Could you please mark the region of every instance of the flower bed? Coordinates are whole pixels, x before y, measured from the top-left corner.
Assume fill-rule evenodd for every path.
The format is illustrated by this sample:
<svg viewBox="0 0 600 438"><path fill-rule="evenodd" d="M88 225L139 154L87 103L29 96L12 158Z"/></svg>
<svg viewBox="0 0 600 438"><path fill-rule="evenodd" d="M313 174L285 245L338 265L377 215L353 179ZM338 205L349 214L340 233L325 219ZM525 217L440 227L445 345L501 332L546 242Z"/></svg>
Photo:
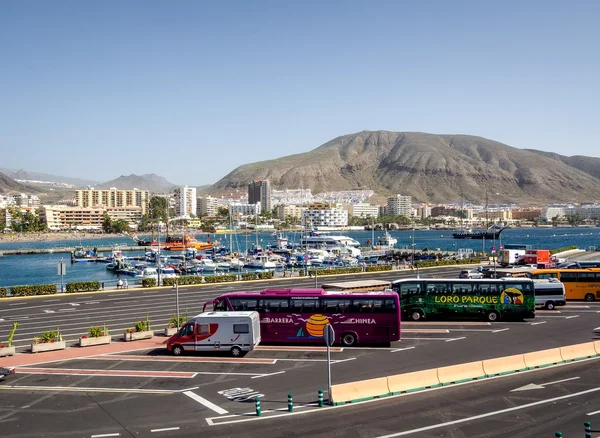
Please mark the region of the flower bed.
<svg viewBox="0 0 600 438"><path fill-rule="evenodd" d="M109 344L111 343L111 337L105 324L103 328L99 326L92 326L88 331L89 335L83 335L80 339L80 345L81 347L98 345Z"/></svg>
<svg viewBox="0 0 600 438"><path fill-rule="evenodd" d="M40 338L36 337L33 339L33 343L31 345L31 349L32 353L43 352L48 351L61 350L66 348L66 344L63 340L58 327L56 330L52 330L44 332L41 334Z"/></svg>
<svg viewBox="0 0 600 438"><path fill-rule="evenodd" d="M154 332L151 328L148 313L145 321L139 321L135 322L134 327L126 330L123 337L124 341L132 341L145 339L149 339L153 338Z"/></svg>
<svg viewBox="0 0 600 438"><path fill-rule="evenodd" d="M15 347L8 347L3 344L1 345L0 346L0 357L2 357L13 356L15 353Z"/></svg>

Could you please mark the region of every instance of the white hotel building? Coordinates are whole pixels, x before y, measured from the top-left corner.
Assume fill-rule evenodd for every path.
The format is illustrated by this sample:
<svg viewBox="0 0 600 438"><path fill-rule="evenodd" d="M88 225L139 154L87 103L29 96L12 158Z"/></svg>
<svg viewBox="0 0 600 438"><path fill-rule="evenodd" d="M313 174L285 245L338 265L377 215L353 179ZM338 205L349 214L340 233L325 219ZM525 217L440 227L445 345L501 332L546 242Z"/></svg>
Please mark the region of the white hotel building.
<svg viewBox="0 0 600 438"><path fill-rule="evenodd" d="M314 228L325 227L343 227L348 225L348 211L344 210L342 204L314 203L308 206L307 205L307 210L303 212L302 225L306 227Z"/></svg>

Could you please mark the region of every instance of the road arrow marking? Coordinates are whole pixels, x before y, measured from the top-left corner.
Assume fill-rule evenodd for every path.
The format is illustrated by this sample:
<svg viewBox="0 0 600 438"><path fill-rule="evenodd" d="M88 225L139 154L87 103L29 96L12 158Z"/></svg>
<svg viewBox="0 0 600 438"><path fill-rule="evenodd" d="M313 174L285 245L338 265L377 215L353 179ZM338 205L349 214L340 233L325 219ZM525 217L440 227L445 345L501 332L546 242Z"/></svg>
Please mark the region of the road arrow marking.
<svg viewBox="0 0 600 438"><path fill-rule="evenodd" d="M525 391L529 390L540 389L544 389L546 385L547 386L574 380L581 378L579 377L572 377L574 378L570 378L557 381L544 383L540 384L536 384L532 383L515 389L510 391L511 392Z"/></svg>
<svg viewBox="0 0 600 438"><path fill-rule="evenodd" d="M536 322L531 324L532 326L536 325L543 324L547 323L547 321L543 321L539 322Z"/></svg>
<svg viewBox="0 0 600 438"><path fill-rule="evenodd" d="M55 311L46 309L45 311L44 309L44 313L55 313Z"/></svg>
<svg viewBox="0 0 600 438"><path fill-rule="evenodd" d="M80 306L80 305L79 303L75 303L71 302L72 303L67 303L70 305L75 307L76 306Z"/></svg>

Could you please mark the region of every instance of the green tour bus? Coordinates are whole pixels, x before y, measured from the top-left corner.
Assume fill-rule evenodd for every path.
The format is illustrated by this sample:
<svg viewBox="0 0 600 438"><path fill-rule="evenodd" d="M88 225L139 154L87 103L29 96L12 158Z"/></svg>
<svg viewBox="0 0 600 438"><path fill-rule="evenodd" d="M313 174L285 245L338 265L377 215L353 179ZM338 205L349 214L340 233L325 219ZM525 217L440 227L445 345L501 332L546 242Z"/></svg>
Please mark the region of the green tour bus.
<svg viewBox="0 0 600 438"><path fill-rule="evenodd" d="M421 279L417 278L396 280L391 283L391 288L399 294L401 308L403 318L410 318L415 321L425 318L448 317L482 317L491 322L506 318L514 319L533 318L535 314L535 294L532 280L525 278L509 278L496 279Z"/></svg>

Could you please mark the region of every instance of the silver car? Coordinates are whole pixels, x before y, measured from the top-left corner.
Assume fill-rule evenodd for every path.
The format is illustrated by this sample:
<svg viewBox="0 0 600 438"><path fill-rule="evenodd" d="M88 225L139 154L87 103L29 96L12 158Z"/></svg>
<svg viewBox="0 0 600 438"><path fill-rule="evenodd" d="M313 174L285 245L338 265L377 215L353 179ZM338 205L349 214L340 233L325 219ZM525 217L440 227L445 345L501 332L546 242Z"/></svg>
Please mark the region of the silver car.
<svg viewBox="0 0 600 438"><path fill-rule="evenodd" d="M482 279L483 277L483 273L479 271L475 270L462 270L459 275L459 278L470 279Z"/></svg>

